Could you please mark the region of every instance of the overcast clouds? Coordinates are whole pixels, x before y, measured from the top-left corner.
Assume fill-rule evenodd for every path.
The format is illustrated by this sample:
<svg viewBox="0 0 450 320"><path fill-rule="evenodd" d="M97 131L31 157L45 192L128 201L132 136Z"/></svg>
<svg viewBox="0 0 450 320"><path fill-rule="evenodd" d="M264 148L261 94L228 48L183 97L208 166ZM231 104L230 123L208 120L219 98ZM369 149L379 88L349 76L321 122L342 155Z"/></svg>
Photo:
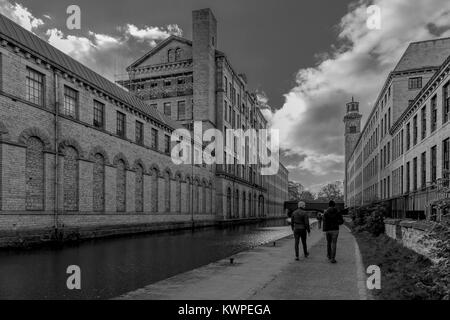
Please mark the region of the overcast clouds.
<svg viewBox="0 0 450 320"><path fill-rule="evenodd" d="M270 119L273 128L279 128L283 150L282 158L291 173L291 178L315 189L324 183L343 179L343 119L346 103L354 96L360 101L363 115L369 111L387 75L391 71L409 42L432 38L450 36L450 2L446 0L421 1L417 0L377 0L372 2L382 9L382 30L369 30L366 25L368 1L357 1L348 6L344 3L339 4L347 14L328 23L334 25L336 37L328 46L331 50L315 52L312 66L298 70L295 66L303 65L298 61L283 61L292 65L292 78L285 79L286 83L293 81L290 91L287 87L283 106L271 106L279 110L274 113L264 111ZM132 60L171 34L181 35L185 33L176 21L167 21L165 25L127 23L117 24L115 30L108 32L88 31L83 34L71 34L54 20L55 16L29 10L23 5L0 0L0 12L47 40L53 45L113 80L116 73L124 73L124 66ZM258 52L254 60L267 61L264 50ZM312 29L309 39L301 39L305 47L316 36ZM265 102L270 103L277 98L265 96ZM285 19L296 19L296 12L292 12L292 16L286 16ZM274 31L282 38L284 29ZM133 15L125 20L133 22ZM261 68L270 68L266 62ZM220 47L227 53L228 48ZM185 13L190 19L190 11ZM222 24L222 30L228 27ZM272 28L277 28L277 24L273 24ZM235 51L240 48L229 48Z"/></svg>

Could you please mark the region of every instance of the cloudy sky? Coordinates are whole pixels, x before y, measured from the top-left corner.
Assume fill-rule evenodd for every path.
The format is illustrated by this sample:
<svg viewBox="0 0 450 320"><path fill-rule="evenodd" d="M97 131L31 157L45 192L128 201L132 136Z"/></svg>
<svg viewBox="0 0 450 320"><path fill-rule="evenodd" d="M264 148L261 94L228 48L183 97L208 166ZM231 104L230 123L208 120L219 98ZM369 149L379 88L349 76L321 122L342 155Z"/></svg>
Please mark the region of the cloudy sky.
<svg viewBox="0 0 450 320"><path fill-rule="evenodd" d="M226 52L236 69L247 74L252 89L264 94L275 112L267 115L273 128L279 129L283 148L282 159L290 171L290 177L315 191L323 184L343 179L343 119L346 103L354 96L360 102L363 115L368 113L387 75L391 71L409 42L450 36L450 2L446 0L389 0L359 1L239 0L129 0L125 2L100 0L95 1L79 0L75 1L25 0L14 1L0 0L0 12L113 81L123 73L126 66L172 33L191 39L191 10L207 7L211 7L219 23L218 49ZM74 3L81 8L81 30L68 30L66 8ZM377 5L381 10L381 30L372 30L367 27L369 5Z"/></svg>

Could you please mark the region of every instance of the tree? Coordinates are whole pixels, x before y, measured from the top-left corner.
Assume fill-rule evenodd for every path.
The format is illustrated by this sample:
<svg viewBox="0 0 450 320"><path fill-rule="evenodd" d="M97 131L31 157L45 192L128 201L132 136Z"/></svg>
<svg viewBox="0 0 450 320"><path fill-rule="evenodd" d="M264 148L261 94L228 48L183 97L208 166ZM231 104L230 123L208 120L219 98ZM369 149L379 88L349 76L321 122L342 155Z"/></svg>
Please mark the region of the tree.
<svg viewBox="0 0 450 320"><path fill-rule="evenodd" d="M328 184L321 188L321 189L318 194L318 198L323 201L328 201L332 200L337 201L342 201L344 198L340 183L336 182L337 183L332 183Z"/></svg>
<svg viewBox="0 0 450 320"><path fill-rule="evenodd" d="M300 199L300 195L304 188L302 184L291 181L289 181L288 191L289 195L289 199L293 201L299 201Z"/></svg>
<svg viewBox="0 0 450 320"><path fill-rule="evenodd" d="M311 201L315 199L315 195L311 192L307 190L306 190L302 192L301 191L299 198L299 200L306 201Z"/></svg>

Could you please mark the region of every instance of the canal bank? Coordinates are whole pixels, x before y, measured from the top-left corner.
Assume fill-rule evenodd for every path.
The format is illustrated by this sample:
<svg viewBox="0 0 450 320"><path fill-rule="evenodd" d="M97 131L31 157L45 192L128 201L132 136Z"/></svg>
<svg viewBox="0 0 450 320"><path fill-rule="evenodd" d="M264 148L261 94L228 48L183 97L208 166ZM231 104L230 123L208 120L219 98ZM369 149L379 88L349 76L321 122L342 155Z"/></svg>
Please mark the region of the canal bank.
<svg viewBox="0 0 450 320"><path fill-rule="evenodd" d="M187 219L184 221L172 221L168 220L163 222L122 224L106 225L67 226L63 224L57 229L53 228L22 229L0 230L0 248L24 248L67 243L83 241L93 239L120 237L131 235L148 234L187 230L194 230L212 227L227 227L259 223L265 221L274 221L281 220L285 217L279 217L238 219L230 220L218 220L200 219L196 217L192 220Z"/></svg>
<svg viewBox="0 0 450 320"><path fill-rule="evenodd" d="M330 264L325 257L326 253L326 242L323 233L315 227L308 240L310 248L310 255L309 259L301 258L299 262L294 260L292 236L245 251L208 265L167 279L121 296L117 299L162 300L271 300L336 299L366 300L367 296L365 289L365 278L361 271L361 261L359 251L354 238L346 228L342 228L338 245L338 264Z"/></svg>

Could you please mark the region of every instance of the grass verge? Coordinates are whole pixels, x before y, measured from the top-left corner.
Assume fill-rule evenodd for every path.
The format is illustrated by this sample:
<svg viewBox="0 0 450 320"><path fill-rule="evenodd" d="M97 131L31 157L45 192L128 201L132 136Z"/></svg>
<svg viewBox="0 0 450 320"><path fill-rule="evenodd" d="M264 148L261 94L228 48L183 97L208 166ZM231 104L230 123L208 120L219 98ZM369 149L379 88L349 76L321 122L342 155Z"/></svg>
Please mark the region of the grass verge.
<svg viewBox="0 0 450 320"><path fill-rule="evenodd" d="M423 300L432 298L427 291L417 285L419 280L423 278L423 270L427 269L432 265L431 261L424 257L405 247L383 234L377 237L367 232L353 232L360 249L365 269L371 265L376 265L380 267L381 271L381 289L371 291L374 299L381 300Z"/></svg>

